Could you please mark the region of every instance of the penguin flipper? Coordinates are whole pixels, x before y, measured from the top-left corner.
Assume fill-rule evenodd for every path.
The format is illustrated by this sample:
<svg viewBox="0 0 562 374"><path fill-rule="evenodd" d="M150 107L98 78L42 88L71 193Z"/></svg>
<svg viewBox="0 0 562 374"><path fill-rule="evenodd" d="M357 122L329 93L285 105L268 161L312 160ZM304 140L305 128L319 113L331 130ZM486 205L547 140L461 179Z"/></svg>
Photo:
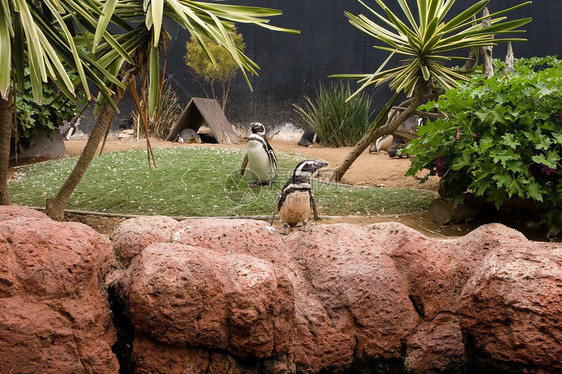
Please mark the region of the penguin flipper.
<svg viewBox="0 0 562 374"><path fill-rule="evenodd" d="M244 175L246 168L246 167L248 163L248 155L246 154L243 161L240 172L242 176L243 175Z"/></svg>

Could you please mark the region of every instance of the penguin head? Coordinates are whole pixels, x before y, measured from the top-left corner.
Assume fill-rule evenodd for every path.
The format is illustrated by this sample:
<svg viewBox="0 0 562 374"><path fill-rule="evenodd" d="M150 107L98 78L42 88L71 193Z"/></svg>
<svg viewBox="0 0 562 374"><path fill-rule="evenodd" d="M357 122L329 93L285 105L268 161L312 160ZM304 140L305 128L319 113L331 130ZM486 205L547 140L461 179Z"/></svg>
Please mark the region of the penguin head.
<svg viewBox="0 0 562 374"><path fill-rule="evenodd" d="M257 122L253 122L251 123L250 124L252 133L259 134L257 135L265 136L265 126L261 123Z"/></svg>
<svg viewBox="0 0 562 374"><path fill-rule="evenodd" d="M321 168L326 166L329 164L325 161L303 160L296 167L294 173L294 177L301 177L308 178L315 172Z"/></svg>

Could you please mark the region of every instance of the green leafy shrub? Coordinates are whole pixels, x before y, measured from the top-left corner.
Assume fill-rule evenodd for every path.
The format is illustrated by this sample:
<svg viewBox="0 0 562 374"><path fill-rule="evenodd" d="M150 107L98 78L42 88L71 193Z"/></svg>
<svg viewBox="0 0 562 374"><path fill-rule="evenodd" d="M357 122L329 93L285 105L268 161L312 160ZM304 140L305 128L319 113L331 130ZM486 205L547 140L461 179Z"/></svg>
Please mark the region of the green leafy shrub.
<svg viewBox="0 0 562 374"><path fill-rule="evenodd" d="M429 102L422 110L443 112L447 118L427 123L418 129L420 137L410 144L406 152L415 155L407 175L412 175L423 169L429 170L429 175L441 176L440 195L454 198L455 204L462 204L464 192L472 192L477 196L484 196L499 208L508 198L515 197L535 202L537 208L546 208L545 220L555 232L562 227L562 79L562 63L554 57L515 60L515 73L503 73L503 63L496 61L497 74L488 79L482 76L473 77L469 82L447 92L436 102Z"/></svg>
<svg viewBox="0 0 562 374"><path fill-rule="evenodd" d="M348 101L346 101L353 93L349 86L340 82L331 84L327 87L320 85L316 91L316 99L313 100L309 97L305 97L306 103L303 107L294 104L296 111L302 118L306 126L317 134L321 144L328 147L353 146L361 139L369 127L372 101L368 96L362 93L355 96Z"/></svg>
<svg viewBox="0 0 562 374"><path fill-rule="evenodd" d="M76 102L70 100L60 93L54 84L48 83L43 83L43 100L41 104L36 103L34 100L29 79L24 83L24 91L17 94L16 99L17 132L13 132L13 139L12 144L17 144L18 148L18 152L33 145L36 136L45 129L52 131L63 125L63 120L71 121L79 110ZM30 75L26 68L26 78Z"/></svg>

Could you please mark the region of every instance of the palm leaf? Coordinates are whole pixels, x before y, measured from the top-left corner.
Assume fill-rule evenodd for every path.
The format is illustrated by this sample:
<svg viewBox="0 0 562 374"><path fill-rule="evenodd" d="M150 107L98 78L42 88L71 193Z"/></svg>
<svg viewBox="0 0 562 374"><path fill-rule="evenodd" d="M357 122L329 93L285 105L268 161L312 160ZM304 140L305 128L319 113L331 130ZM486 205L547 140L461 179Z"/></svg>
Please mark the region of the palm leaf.
<svg viewBox="0 0 562 374"><path fill-rule="evenodd" d="M404 22L386 6L383 0L375 0L386 16L385 17L365 4L362 0L357 0L381 22L377 23L362 15L346 14L351 24L376 40L385 44L385 46L375 45L375 48L388 51L393 55L398 54L413 57L399 67L369 74L351 75L333 75L337 77L353 77L362 84L356 93L361 91L370 85L378 85L388 81L391 88L411 94L420 78L430 83L433 79L446 88L455 87L457 80L463 80L464 76L444 66L442 62L458 58L447 54L457 50L495 45L499 42L521 40L521 38L496 38L500 34L508 34L522 32L518 28L529 22L530 17L506 22L505 17L496 17L509 11L524 6L527 2L479 19L477 15L488 4L488 0L478 1L446 22L444 20L454 4L454 0L417 0L419 24L415 20L407 0L396 0L408 23ZM488 17L492 22L491 26L483 27L475 22ZM387 65L386 60L382 66Z"/></svg>
<svg viewBox="0 0 562 374"><path fill-rule="evenodd" d="M10 77L11 53L11 35L13 31L10 20L8 16L9 5L7 4L7 0L0 0L0 50L3 50L0 54L0 94L3 98L7 98L7 93L10 87L11 75Z"/></svg>

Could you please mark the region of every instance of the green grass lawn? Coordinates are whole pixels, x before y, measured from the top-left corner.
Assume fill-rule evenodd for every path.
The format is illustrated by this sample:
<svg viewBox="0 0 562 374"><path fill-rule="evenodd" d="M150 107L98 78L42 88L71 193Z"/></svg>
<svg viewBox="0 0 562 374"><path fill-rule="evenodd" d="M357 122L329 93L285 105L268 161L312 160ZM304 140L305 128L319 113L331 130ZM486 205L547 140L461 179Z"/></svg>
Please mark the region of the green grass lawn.
<svg viewBox="0 0 562 374"><path fill-rule="evenodd" d="M185 147L153 148L157 169L149 169L145 150L136 150L103 154L100 158L96 156L68 203L67 209L93 211L122 214L165 215L176 217L203 216L259 216L272 214L280 191L298 162L305 157L278 152L279 174L272 188L246 186L252 180L248 173L243 177L238 173L246 150L231 148ZM398 214L426 210L434 195L428 192L402 189L345 187L314 181L313 186L320 216L362 214ZM19 167L17 173L18 180L9 183L9 190L14 203L22 205L44 207L46 198L54 196L76 163L76 157Z"/></svg>

